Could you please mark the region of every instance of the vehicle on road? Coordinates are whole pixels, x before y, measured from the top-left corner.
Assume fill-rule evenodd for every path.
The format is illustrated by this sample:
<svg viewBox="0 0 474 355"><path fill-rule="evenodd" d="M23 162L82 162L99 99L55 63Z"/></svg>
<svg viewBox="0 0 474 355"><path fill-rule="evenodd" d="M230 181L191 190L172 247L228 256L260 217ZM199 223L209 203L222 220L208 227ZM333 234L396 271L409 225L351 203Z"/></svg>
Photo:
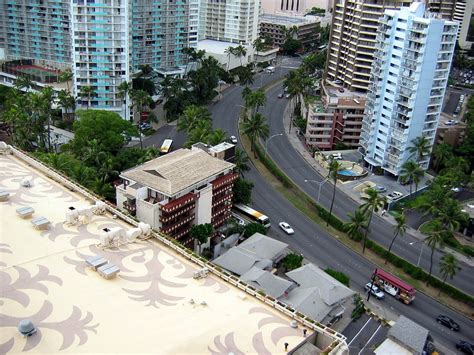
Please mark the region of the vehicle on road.
<svg viewBox="0 0 474 355"><path fill-rule="evenodd" d="M331 153L333 154L329 154L328 157L329 159L338 160L342 160L343 158L341 153Z"/></svg>
<svg viewBox="0 0 474 355"><path fill-rule="evenodd" d="M284 222L280 222L279 225L282 230L289 235L294 234L294 230L293 229L288 223Z"/></svg>
<svg viewBox="0 0 474 355"><path fill-rule="evenodd" d="M165 139L160 149L160 153L162 154L166 154L171 151L171 147L172 147L173 140L169 139Z"/></svg>
<svg viewBox="0 0 474 355"><path fill-rule="evenodd" d="M414 287L401 280L389 273L381 269L375 269L374 273L372 276L375 285L377 285L380 289L406 304L410 304L415 298L416 291Z"/></svg>
<svg viewBox="0 0 474 355"><path fill-rule="evenodd" d="M146 122L140 122L138 126L139 126L139 129L143 131L144 130L151 129L152 127L152 125L150 123Z"/></svg>
<svg viewBox="0 0 474 355"><path fill-rule="evenodd" d="M285 94L282 93L278 94L277 98L281 99L282 97L283 99L284 95Z"/></svg>
<svg viewBox="0 0 474 355"><path fill-rule="evenodd" d="M365 285L365 290L369 292L378 299L380 300L384 298L385 295L383 291L381 291L374 283L372 286L372 282L370 282Z"/></svg>
<svg viewBox="0 0 474 355"><path fill-rule="evenodd" d="M291 94L287 93L285 96L285 98L289 99L291 96Z"/></svg>
<svg viewBox="0 0 474 355"><path fill-rule="evenodd" d="M234 136L230 136L230 139L231 143L236 144L237 144L238 141L236 137Z"/></svg>
<svg viewBox="0 0 474 355"><path fill-rule="evenodd" d="M456 349L460 350L462 353L470 355L474 355L474 345L466 341L460 340L456 343Z"/></svg>
<svg viewBox="0 0 474 355"><path fill-rule="evenodd" d="M459 331L460 329L460 328L459 324L449 317L445 315L439 315L436 319L438 323L449 328L454 331Z"/></svg>
<svg viewBox="0 0 474 355"><path fill-rule="evenodd" d="M387 191L386 187L382 186L376 186L373 188L376 192L381 193L383 193Z"/></svg>
<svg viewBox="0 0 474 355"><path fill-rule="evenodd" d="M460 192L462 189L461 187L452 187L451 190L452 191L456 193Z"/></svg>
<svg viewBox="0 0 474 355"><path fill-rule="evenodd" d="M259 212L248 206L241 204L234 204L233 207L234 211L236 212L245 219L252 223L258 223L262 225L266 228L270 228L271 224L270 223L270 219L265 215Z"/></svg>
<svg viewBox="0 0 474 355"><path fill-rule="evenodd" d="M397 191L392 191L394 192L389 193L387 196L388 199L394 201L400 199L403 195L402 193Z"/></svg>
<svg viewBox="0 0 474 355"><path fill-rule="evenodd" d="M268 67L264 70L268 73L273 74L275 71L275 67L271 66Z"/></svg>

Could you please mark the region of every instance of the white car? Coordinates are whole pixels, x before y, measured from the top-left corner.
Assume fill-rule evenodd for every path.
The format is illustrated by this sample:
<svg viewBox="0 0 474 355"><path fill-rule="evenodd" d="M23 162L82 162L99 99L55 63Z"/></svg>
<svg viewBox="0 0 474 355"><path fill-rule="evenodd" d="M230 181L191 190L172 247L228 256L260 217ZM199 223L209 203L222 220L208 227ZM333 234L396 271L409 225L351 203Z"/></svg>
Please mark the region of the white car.
<svg viewBox="0 0 474 355"><path fill-rule="evenodd" d="M400 199L403 195L402 193L397 191L394 191L387 195L388 198L392 200L396 200Z"/></svg>
<svg viewBox="0 0 474 355"><path fill-rule="evenodd" d="M288 234L290 234L288 235L294 234L294 230L292 228L288 223L284 222L280 222L279 224L280 228Z"/></svg>
<svg viewBox="0 0 474 355"><path fill-rule="evenodd" d="M369 291L370 289L371 294L377 298L378 299L383 299L385 295L384 296L384 292L379 289L375 284L373 286L371 282L370 282L365 285L365 290Z"/></svg>
<svg viewBox="0 0 474 355"><path fill-rule="evenodd" d="M238 141L236 137L234 136L230 136L230 140L233 144L237 144Z"/></svg>

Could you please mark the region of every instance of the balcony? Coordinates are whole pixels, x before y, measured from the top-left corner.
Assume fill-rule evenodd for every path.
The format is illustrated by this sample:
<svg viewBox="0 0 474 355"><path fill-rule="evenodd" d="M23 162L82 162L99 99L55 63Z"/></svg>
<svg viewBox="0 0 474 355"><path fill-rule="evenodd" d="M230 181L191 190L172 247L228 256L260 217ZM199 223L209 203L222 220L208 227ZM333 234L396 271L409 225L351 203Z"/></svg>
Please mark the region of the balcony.
<svg viewBox="0 0 474 355"><path fill-rule="evenodd" d="M134 200L127 200L123 202L123 209L124 209L128 212L133 216L137 215L136 214L136 201Z"/></svg>

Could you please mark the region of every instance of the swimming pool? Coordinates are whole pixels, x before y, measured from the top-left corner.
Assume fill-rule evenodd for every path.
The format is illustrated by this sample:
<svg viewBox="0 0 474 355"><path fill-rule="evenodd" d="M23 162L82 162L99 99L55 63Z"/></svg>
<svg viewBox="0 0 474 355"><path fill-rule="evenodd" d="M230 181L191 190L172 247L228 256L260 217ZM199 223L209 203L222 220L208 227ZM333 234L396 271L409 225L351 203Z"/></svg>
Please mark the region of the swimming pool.
<svg viewBox="0 0 474 355"><path fill-rule="evenodd" d="M359 176L359 174L358 174L353 171L344 169L345 170L340 170L339 169L338 174L348 176Z"/></svg>

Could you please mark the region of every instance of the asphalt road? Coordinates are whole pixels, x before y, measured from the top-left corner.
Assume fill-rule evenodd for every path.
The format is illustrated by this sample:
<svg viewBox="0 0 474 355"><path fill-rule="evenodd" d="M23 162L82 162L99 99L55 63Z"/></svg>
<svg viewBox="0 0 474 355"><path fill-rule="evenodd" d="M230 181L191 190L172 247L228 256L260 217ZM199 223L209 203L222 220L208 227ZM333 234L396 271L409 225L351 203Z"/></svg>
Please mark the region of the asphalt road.
<svg viewBox="0 0 474 355"><path fill-rule="evenodd" d="M362 292L364 286L376 266L351 250L331 236L318 225L303 215L284 198L253 168L244 176L255 183L252 195L253 205L270 217L273 222L269 235L290 245L293 250L302 254L310 261L323 268L329 267L344 272L350 276L352 289ZM399 314L403 314L429 329L435 339L453 349L457 339L473 339L474 329L472 321L442 305L433 299L419 293L413 304L406 306L390 296L380 302ZM284 135L271 140L268 147L271 155L300 186L315 197L315 187L304 183L304 179L321 179L318 175L311 169L293 149ZM230 135L238 135L237 121L242 104L241 95L242 88L237 86L226 90L221 101L211 107L214 127L223 129ZM281 90L280 86L270 90L267 106L261 111L269 118L272 134L283 132L282 123L283 110L286 104L285 100L275 98ZM461 332L453 336L449 330L438 325L435 321L436 316L441 313L449 315L461 325ZM348 211L354 211L354 202L338 191L335 209L336 214L345 216ZM295 230L295 234L289 237L276 226L279 221L289 221ZM382 221L376 221L372 230L372 235L382 233L386 235L390 228ZM329 202L330 188L322 195L321 200L325 205ZM396 252L401 254L407 247L405 243L399 242ZM416 259L418 250L413 248L412 257ZM274 77L265 79L274 80L279 74L278 68ZM463 277L473 277L464 272Z"/></svg>
<svg viewBox="0 0 474 355"><path fill-rule="evenodd" d="M265 181L253 166L251 170L245 174L245 178L253 181L255 185L252 196L254 206L269 216L273 222L269 235L290 245L291 249L304 255L306 259L323 268L329 267L343 272L351 276L351 288L363 293L363 287L376 266L335 239L319 226L303 215ZM413 304L407 306L390 297L386 297L383 301L375 301L399 314L403 314L429 329L434 339L453 349L455 342L459 339L473 340L474 328L471 321L437 302L433 299L419 293ZM272 158L303 188L312 196L316 195L315 185L305 184L304 179L321 179L292 148L285 135L271 140L268 146ZM218 103L210 106L214 128L221 128L230 134L238 137L237 121L242 103L241 95L242 87L234 86L226 90ZM270 90L266 107L261 110L269 119L272 134L283 132L282 117L287 100L275 98L282 89L279 85ZM147 137L146 144L159 146L164 138L174 138L177 147L186 140L184 135L176 132L174 126L165 126L155 136ZM283 76L293 67L299 64L294 61L283 63L284 68L277 68L276 73L271 75L257 76L254 87L268 84ZM447 314L461 325L461 333L453 335L451 331L437 324L434 319L439 313ZM355 209L354 202L338 191L336 195L335 213L341 216L346 216L347 212ZM420 249L408 245L406 241L400 242L394 251L398 253L412 249L411 258L417 258ZM290 222L295 230L295 235L290 238L277 227L277 223L284 220ZM372 235L391 230L383 221L377 221L372 229ZM331 188L326 186L321 195L321 202L327 206L330 201ZM427 268L426 254L422 264Z"/></svg>

